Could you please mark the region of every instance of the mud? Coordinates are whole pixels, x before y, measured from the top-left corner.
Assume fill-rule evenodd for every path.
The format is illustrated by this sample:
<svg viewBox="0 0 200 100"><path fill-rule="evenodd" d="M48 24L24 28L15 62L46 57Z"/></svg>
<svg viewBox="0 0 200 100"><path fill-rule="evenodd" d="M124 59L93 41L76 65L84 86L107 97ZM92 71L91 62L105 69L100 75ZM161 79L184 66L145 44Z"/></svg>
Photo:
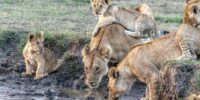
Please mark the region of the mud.
<svg viewBox="0 0 200 100"><path fill-rule="evenodd" d="M14 52L2 53L1 51L0 56L0 99L3 100L106 100L108 96L107 87L106 89L107 83L107 78L105 78L101 84L99 89L95 90L91 90L87 88L87 87L84 83L84 78L83 73L82 64L80 61L80 56L77 56L68 58L58 71L52 73L48 76L40 80L34 80L34 76L23 76L21 73L25 71L25 67L24 62L22 56ZM143 95L144 97L145 88L145 84L138 82L137 82L133 85L133 89L128 92L123 98L122 96L122 100L139 100Z"/></svg>

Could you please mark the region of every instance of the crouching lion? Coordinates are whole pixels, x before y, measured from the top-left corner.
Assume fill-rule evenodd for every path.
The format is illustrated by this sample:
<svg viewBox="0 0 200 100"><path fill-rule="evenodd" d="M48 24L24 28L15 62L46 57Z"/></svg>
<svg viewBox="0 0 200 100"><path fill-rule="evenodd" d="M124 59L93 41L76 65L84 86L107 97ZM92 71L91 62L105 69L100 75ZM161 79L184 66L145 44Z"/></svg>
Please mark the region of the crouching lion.
<svg viewBox="0 0 200 100"><path fill-rule="evenodd" d="M35 34L29 34L28 39L28 41L23 51L23 55L25 59L26 68L26 72L24 74L28 75L32 75L32 74L36 73L35 78L36 79L40 79L46 76L50 73L54 71L63 63L64 59L56 59L56 58L53 52L47 48L45 48L43 42L44 42L44 38L43 33L37 33Z"/></svg>
<svg viewBox="0 0 200 100"><path fill-rule="evenodd" d="M97 36L91 38L90 46L86 46L82 51L83 61L84 65L84 69L86 77L85 81L87 85L91 88L98 88L99 84L101 81L103 77L107 75L108 71L110 65L118 63L128 52L131 47L142 42L140 39L131 37L125 34L124 33L125 28L120 25L116 24L115 24L104 27L102 27L97 35Z"/></svg>
<svg viewBox="0 0 200 100"><path fill-rule="evenodd" d="M137 77L140 81L146 82L147 86L147 90L148 90L146 94L149 100L158 100L158 93L157 95L159 84L159 70L161 65L164 61L173 59L181 55L181 51L178 45L175 41L175 39L176 33L171 33L167 35L153 41L145 44L139 45L133 48L121 62L115 67L111 68L108 75L109 77L109 81L108 85L109 91L109 96L110 100L115 100L121 96L128 90L129 90L132 84Z"/></svg>

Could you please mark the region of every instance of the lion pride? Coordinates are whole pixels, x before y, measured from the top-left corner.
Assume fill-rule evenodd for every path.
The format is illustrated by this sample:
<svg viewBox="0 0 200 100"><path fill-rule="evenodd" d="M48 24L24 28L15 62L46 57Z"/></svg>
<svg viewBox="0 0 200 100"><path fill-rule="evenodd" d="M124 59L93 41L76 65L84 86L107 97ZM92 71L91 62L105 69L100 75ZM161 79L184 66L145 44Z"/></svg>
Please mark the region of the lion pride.
<svg viewBox="0 0 200 100"><path fill-rule="evenodd" d="M84 69L86 76L85 83L91 88L98 88L99 84L104 76L107 75L109 67L108 68L109 64L115 64L119 62L128 52L131 47L142 42L140 39L131 37L125 34L124 33L125 28L120 25L116 24L112 24L114 25L111 25L101 28L98 35L94 37L91 38L90 46L86 46L82 51L83 61L84 65Z"/></svg>
<svg viewBox="0 0 200 100"><path fill-rule="evenodd" d="M191 53L196 56L200 54L200 29L198 28L199 24L200 12L200 0L189 0L186 5L186 7L184 11L184 23L181 25L176 33L171 33L167 35L155 40L148 43L136 46L132 49L122 61L118 64L116 68L114 67L110 69L109 74L109 81L108 85L109 89L109 97L111 100L115 100L117 99L125 93L130 88L132 84L134 79L138 79L146 83L147 85L146 99L151 100L159 100L158 94L159 92L159 82L160 78L158 72L159 74L159 70L161 67L161 63L168 60L175 59L183 54L182 53L182 47L180 47L181 41L185 41L181 36L181 35L187 37L186 39L186 43L188 43L190 48L189 48Z"/></svg>
<svg viewBox="0 0 200 100"><path fill-rule="evenodd" d="M86 76L86 84L91 88L97 88L102 79L108 72L108 66L112 65L113 64L117 64L128 52L131 47L137 44L143 43L142 39L140 38L135 38L125 34L124 33L128 31L122 26L117 24L113 24L105 27L102 27L98 33L98 34L102 34L91 38L90 46L85 47L82 51L83 61L84 65L84 69ZM138 6L134 9L140 13L149 15L149 13L153 13L148 6L149 5L143 4ZM96 2L96 4L98 0L92 0L92 2ZM101 41L101 35L104 34L104 35ZM98 68L97 67L100 67L100 71ZM97 68L98 69L96 71L95 68ZM154 17L152 16L151 16L152 18ZM97 48L98 46L98 50Z"/></svg>

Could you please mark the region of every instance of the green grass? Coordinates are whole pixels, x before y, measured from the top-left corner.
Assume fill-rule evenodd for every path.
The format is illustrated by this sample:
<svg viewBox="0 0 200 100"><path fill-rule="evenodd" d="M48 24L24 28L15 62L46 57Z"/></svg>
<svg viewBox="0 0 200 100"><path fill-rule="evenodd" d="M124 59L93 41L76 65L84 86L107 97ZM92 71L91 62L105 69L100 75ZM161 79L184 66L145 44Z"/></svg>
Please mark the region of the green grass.
<svg viewBox="0 0 200 100"><path fill-rule="evenodd" d="M198 75L197 78L197 82L196 86L198 91L200 91L200 75Z"/></svg>
<svg viewBox="0 0 200 100"><path fill-rule="evenodd" d="M73 0L76 2L81 2L86 3L90 3L90 0Z"/></svg>
<svg viewBox="0 0 200 100"><path fill-rule="evenodd" d="M173 23L182 23L182 17L180 16L165 16L161 15L163 16L159 15L155 17L156 21L160 22Z"/></svg>
<svg viewBox="0 0 200 100"><path fill-rule="evenodd" d="M90 4L85 2L88 2L88 0L4 0L0 1L0 8L1 6L0 13L0 24L1 22L0 28L1 30L18 31L29 31L34 32L41 31L53 33L57 34L58 33L63 33L80 32L87 33L91 31L92 31L91 25L95 24L94 19L95 18L90 10ZM93 21L88 21L86 20L91 20L89 19L93 19ZM83 25L86 24L87 22L87 25Z"/></svg>
<svg viewBox="0 0 200 100"><path fill-rule="evenodd" d="M69 33L63 33L55 34L47 32L44 33L45 37L45 47L47 47L54 51L60 52L65 52L65 51L70 49L70 44L78 45L81 40L82 45L88 43L89 39L87 34ZM5 31L1 31L0 34L0 48L1 48L5 51L12 51L12 49L16 49L21 54L24 47L27 42L27 37L29 33L30 32L21 32Z"/></svg>

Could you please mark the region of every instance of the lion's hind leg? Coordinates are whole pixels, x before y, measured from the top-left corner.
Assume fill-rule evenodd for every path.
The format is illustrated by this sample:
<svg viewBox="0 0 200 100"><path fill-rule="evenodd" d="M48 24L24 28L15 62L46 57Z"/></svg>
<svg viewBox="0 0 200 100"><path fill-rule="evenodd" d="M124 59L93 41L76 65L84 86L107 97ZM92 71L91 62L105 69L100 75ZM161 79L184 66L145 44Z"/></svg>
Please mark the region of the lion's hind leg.
<svg viewBox="0 0 200 100"><path fill-rule="evenodd" d="M45 68L45 64L41 64L39 63L36 71L36 75L34 79L37 80L38 80L46 76L48 76L48 72L49 73L47 69Z"/></svg>

